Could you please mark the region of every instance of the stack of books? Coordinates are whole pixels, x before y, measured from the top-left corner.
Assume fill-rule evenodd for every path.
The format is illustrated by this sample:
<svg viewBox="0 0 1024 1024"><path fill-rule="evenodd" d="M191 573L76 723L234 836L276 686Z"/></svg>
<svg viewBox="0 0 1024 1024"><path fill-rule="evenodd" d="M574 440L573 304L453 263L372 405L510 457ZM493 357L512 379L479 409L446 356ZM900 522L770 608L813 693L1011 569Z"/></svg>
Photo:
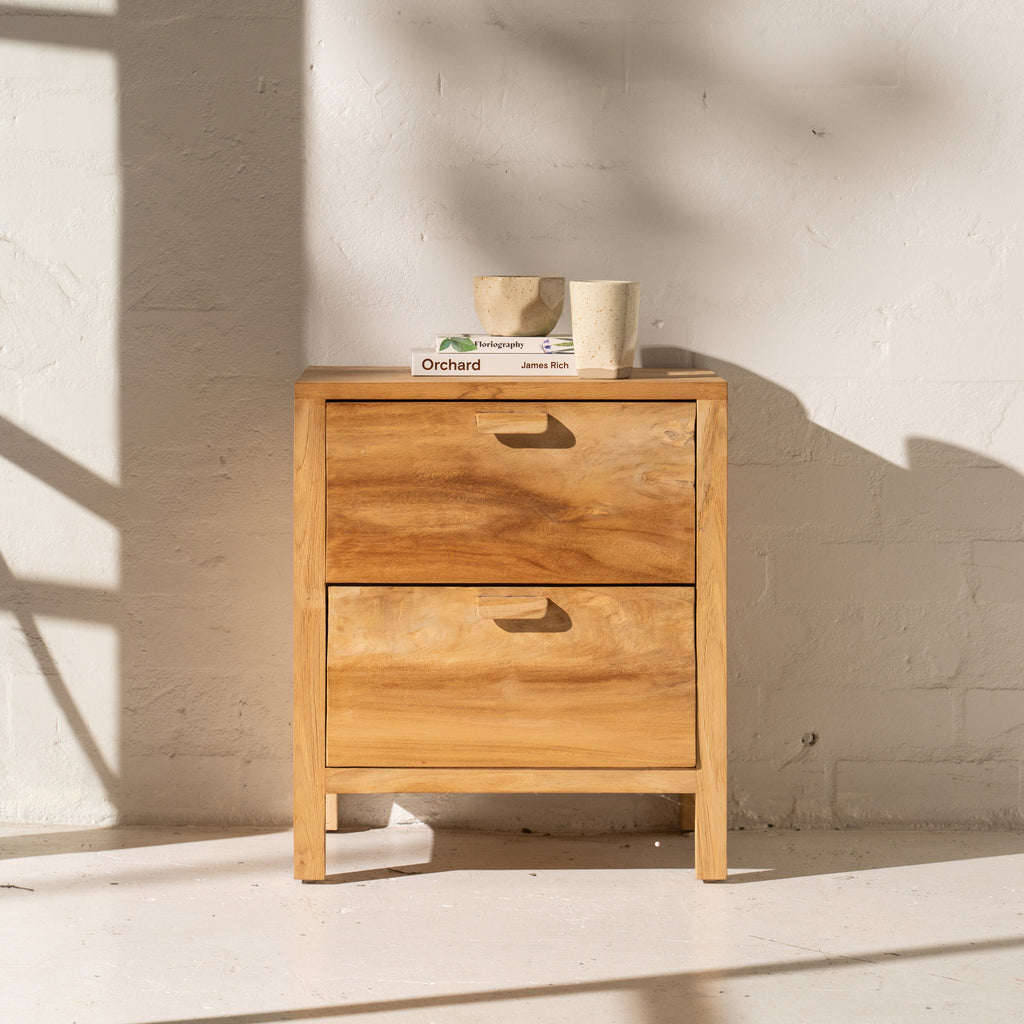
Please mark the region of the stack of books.
<svg viewBox="0 0 1024 1024"><path fill-rule="evenodd" d="M412 376L575 376L578 370L571 336L525 337L506 337L470 334L438 335L431 349L412 349Z"/></svg>

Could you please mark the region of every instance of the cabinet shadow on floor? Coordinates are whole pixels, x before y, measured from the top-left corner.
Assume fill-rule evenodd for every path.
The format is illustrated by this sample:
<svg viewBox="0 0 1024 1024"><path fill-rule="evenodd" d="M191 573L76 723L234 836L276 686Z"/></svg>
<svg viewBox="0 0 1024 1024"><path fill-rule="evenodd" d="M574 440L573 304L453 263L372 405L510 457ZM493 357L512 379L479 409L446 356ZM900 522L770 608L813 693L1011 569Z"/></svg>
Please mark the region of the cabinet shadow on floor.
<svg viewBox="0 0 1024 1024"><path fill-rule="evenodd" d="M692 832L629 832L599 835L579 835L431 830L424 826L392 826L380 829L341 831L328 835L328 875L325 881L308 884L343 884L452 871L605 871L611 873L608 884L615 885L614 873L653 870L678 872L682 889L699 882L694 877L694 840ZM1024 833L995 831L853 830L762 829L729 832L729 875L722 885L839 874L1020 855L1024 854ZM338 870L348 860L352 870Z"/></svg>

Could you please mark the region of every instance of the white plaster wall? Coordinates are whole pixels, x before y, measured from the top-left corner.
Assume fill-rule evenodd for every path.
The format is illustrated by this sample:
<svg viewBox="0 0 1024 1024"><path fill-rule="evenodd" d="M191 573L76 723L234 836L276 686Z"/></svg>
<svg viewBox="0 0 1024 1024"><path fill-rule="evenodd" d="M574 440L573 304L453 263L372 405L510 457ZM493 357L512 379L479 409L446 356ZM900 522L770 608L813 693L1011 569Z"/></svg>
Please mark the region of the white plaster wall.
<svg viewBox="0 0 1024 1024"><path fill-rule="evenodd" d="M748 0L460 3L311 0L308 11L308 358L310 362L399 363L437 331L474 328L470 281L477 272L637 278L643 282L642 360L714 365L731 383L731 794L733 823L844 825L871 822L1021 825L1024 722L1024 368L1020 181L1024 154L1024 7L978 0L860 0L839 4ZM675 813L670 801L419 797L399 800L398 817L531 826L666 823ZM346 814L385 821L388 801L351 800Z"/></svg>
<svg viewBox="0 0 1024 1024"><path fill-rule="evenodd" d="M986 0L810 2L623 0L497 2L345 0L194 0L180 4L51 1L0 13L0 255L0 819L42 821L287 821L290 792L290 384L305 363L399 363L437 331L474 327L470 282L475 273L543 273L642 280L641 360L715 366L732 382L730 579L732 816L735 823L1021 825L1024 722L1024 313L1019 185L1024 156L1024 8ZM351 821L404 820L530 828L660 825L675 819L668 798L402 797L346 801Z"/></svg>
<svg viewBox="0 0 1024 1024"><path fill-rule="evenodd" d="M302 363L301 7L297 2L220 0L176 4L17 0L0 10L0 395L0 820L47 822L286 820L290 801L290 382Z"/></svg>

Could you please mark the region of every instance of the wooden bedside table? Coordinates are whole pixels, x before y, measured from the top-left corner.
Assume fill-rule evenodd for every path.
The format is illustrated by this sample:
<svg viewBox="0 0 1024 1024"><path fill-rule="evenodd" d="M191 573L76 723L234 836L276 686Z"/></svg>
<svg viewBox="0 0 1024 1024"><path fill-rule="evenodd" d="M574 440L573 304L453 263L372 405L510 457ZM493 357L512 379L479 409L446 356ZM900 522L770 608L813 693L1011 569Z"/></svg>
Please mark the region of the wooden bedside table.
<svg viewBox="0 0 1024 1024"><path fill-rule="evenodd" d="M631 378L605 381L570 378L414 378L405 369L313 367L295 385L295 579L294 810L295 878L325 878L326 795L343 793L452 792L645 792L695 794L696 874L707 881L726 877L726 382L707 371L635 370Z"/></svg>

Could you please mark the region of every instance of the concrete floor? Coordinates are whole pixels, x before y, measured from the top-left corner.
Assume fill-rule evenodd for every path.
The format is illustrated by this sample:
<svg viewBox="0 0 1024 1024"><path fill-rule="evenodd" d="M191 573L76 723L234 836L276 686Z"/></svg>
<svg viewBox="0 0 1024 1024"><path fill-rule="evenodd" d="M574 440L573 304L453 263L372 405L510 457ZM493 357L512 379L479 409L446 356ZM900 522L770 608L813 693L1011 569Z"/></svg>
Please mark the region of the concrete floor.
<svg viewBox="0 0 1024 1024"><path fill-rule="evenodd" d="M648 834L581 838L434 832L410 825L329 837L329 884L303 884L291 880L290 833L128 828L85 830L0 827L0 1021L29 1024L270 1024L284 1020L450 1024L489 1022L648 1024L727 1024L815 1022L1024 1022L1024 834L745 830L732 833L730 881L707 885L693 879L692 837Z"/></svg>

